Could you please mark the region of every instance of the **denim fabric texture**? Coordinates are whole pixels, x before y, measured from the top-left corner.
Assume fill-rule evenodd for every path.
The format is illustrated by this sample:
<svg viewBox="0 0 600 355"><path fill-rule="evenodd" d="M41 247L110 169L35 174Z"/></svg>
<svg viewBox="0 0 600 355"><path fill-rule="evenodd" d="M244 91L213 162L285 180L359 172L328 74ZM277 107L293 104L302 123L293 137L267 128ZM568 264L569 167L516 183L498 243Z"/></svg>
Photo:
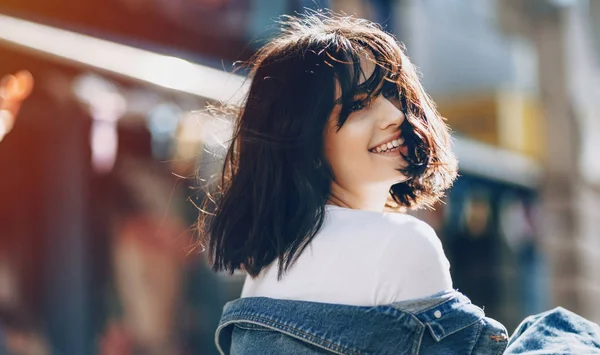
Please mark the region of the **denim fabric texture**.
<svg viewBox="0 0 600 355"><path fill-rule="evenodd" d="M219 353L232 355L311 354L343 354L347 355L388 354L466 354L502 354L508 343L508 335L504 326L495 320L486 317L482 309L472 304L467 297L456 291L449 291L425 298L372 307L331 304L301 301L281 300L259 297L243 298L230 302L225 306L215 339Z"/></svg>
<svg viewBox="0 0 600 355"><path fill-rule="evenodd" d="M556 354L567 355L581 354L590 355L600 354L600 326L576 314L561 307L526 318L517 328L510 339L505 355L525 354L534 355L552 355Z"/></svg>

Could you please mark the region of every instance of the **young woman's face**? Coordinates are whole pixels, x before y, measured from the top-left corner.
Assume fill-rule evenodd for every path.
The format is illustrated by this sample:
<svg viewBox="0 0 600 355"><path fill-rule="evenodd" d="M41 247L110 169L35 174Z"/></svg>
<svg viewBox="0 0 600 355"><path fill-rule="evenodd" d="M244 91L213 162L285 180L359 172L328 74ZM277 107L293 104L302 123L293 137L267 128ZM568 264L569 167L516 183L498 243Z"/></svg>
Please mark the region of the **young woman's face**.
<svg viewBox="0 0 600 355"><path fill-rule="evenodd" d="M328 128L325 134L325 154L334 174L335 182L345 190L354 191L382 187L388 190L392 185L406 180L406 178L398 169L407 165L399 152L406 152L400 129L401 125L405 119L395 85L391 85L392 90L382 90L381 94L365 105L361 100L369 96L365 93L357 93L354 98L353 110L338 132L336 125L340 113L341 105L335 107L330 118ZM361 82L370 77L375 67L371 61L361 60L361 66L365 77L361 77ZM335 96L340 97L339 89Z"/></svg>

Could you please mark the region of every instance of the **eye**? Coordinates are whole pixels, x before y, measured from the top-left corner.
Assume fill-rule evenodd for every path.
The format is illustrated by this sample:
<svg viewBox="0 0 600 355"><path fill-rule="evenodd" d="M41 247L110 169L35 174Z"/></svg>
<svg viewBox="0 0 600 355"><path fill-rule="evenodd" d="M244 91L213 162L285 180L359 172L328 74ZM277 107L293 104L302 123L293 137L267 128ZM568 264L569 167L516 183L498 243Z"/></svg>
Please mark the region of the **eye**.
<svg viewBox="0 0 600 355"><path fill-rule="evenodd" d="M368 105L366 101L364 100L358 100L353 102L351 107L350 110L352 112L356 112L361 110L367 107Z"/></svg>
<svg viewBox="0 0 600 355"><path fill-rule="evenodd" d="M352 103L348 109L350 114L351 113L359 111L360 111L369 107L372 101L372 97L371 97L367 94L359 94L354 97Z"/></svg>
<svg viewBox="0 0 600 355"><path fill-rule="evenodd" d="M386 99L391 100L399 101L400 99L400 93L396 85L390 83L389 85L386 85L382 91L382 94Z"/></svg>

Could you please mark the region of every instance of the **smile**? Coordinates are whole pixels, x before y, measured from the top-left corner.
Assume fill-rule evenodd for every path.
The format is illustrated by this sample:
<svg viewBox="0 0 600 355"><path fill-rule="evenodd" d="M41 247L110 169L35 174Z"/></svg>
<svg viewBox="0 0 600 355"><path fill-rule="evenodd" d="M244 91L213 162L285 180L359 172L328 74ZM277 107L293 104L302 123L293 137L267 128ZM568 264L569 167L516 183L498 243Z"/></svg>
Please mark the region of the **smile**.
<svg viewBox="0 0 600 355"><path fill-rule="evenodd" d="M398 138L386 143L380 145L376 147L369 150L370 152L379 154L391 152L398 151L403 144L404 144L404 140L402 138Z"/></svg>

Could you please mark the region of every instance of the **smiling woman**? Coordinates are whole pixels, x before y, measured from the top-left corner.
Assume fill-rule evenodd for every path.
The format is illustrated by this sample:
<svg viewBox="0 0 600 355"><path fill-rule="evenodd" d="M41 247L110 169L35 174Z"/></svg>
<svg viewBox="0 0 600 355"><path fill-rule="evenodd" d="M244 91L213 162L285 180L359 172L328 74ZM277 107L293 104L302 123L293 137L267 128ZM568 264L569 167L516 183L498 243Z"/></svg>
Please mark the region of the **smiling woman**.
<svg viewBox="0 0 600 355"><path fill-rule="evenodd" d="M370 21L320 12L282 19L282 33L258 51L249 63L252 83L246 101L235 113L234 131L221 176L219 193L207 205L199 224L215 271L244 271L248 273L241 298L226 305L217 334L217 345L222 353L245 354L397 353L397 349L411 349L431 354L443 353L456 342L453 353L467 353L466 348L498 351L506 345L506 330L453 289L448 260L432 227L407 214L383 212L393 204L402 209L424 207L438 200L456 177L457 162L451 151L449 129L420 84L415 69L396 40ZM426 325L459 335L435 349L438 338L422 331ZM503 341L493 341L486 335L477 343L481 331Z"/></svg>
<svg viewBox="0 0 600 355"><path fill-rule="evenodd" d="M350 17L332 17L316 13L302 19L288 18L283 21L284 32L260 50L250 63L252 81L246 102L237 114L233 139L226 157L221 182L221 195L216 200L216 216L204 215L200 225L204 227L215 269L233 271L242 268L254 276L278 258L280 276L314 237L324 221L325 206L329 204L363 210L382 211L389 200L402 207L415 208L435 203L456 177L457 163L450 149L449 130L420 84L414 67L395 40L373 23ZM382 154L384 143L392 146ZM400 148L393 151L394 140ZM381 152L369 151L380 146Z"/></svg>
<svg viewBox="0 0 600 355"><path fill-rule="evenodd" d="M431 354L521 354L532 353L591 354L600 351L599 326L560 308L524 320L509 343L507 329L476 306L466 296L453 289L450 267L441 243L432 227L400 210L426 206L439 199L456 177L457 162L451 150L449 130L420 84L415 69L394 38L369 21L319 11L299 17L286 17L281 23L283 32L262 48L250 62L251 84L246 102L235 111L234 131L221 176L219 194L208 202L200 223L214 271L244 271L248 274L240 298L225 305L215 339L220 354ZM392 204L399 206L393 213L387 210Z"/></svg>

